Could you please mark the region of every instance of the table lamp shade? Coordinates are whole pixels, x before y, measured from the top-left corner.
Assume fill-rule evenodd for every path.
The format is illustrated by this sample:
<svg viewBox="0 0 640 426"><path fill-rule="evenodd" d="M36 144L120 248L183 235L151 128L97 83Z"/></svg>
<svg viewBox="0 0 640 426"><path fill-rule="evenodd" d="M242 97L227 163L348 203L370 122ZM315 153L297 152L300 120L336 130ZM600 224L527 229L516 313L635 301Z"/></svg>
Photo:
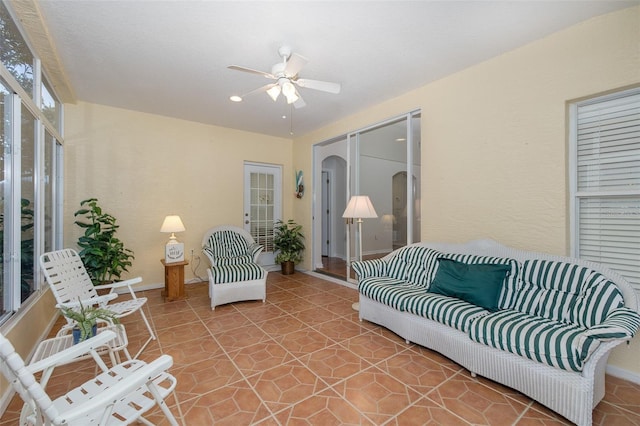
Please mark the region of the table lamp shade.
<svg viewBox="0 0 640 426"><path fill-rule="evenodd" d="M183 223L178 215L170 215L165 217L164 221L161 227L160 232L164 233L168 233L183 232L186 230Z"/></svg>
<svg viewBox="0 0 640 426"><path fill-rule="evenodd" d="M356 196L352 196L342 216L344 218L377 218L378 216L368 196L364 195L360 195Z"/></svg>

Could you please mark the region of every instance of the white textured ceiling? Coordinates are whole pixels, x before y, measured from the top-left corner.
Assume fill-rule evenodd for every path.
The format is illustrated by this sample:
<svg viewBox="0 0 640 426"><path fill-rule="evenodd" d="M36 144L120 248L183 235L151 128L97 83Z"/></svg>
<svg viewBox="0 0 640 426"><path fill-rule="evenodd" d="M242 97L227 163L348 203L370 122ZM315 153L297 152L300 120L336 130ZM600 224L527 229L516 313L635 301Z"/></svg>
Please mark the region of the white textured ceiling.
<svg viewBox="0 0 640 426"><path fill-rule="evenodd" d="M342 92L336 95L305 89L299 89L308 106L293 112L293 132L300 135L356 112L595 16L638 4L638 1L346 1L316 2L152 0L41 0L38 4L75 94L79 100L282 137L290 137L290 120L281 118L291 110L282 97L275 103L264 93L248 97L241 103L229 102L229 95L246 93L269 82L264 77L226 69L231 63L268 72L278 60L278 46L287 45L310 61L299 74L303 78L333 81L342 83Z"/></svg>

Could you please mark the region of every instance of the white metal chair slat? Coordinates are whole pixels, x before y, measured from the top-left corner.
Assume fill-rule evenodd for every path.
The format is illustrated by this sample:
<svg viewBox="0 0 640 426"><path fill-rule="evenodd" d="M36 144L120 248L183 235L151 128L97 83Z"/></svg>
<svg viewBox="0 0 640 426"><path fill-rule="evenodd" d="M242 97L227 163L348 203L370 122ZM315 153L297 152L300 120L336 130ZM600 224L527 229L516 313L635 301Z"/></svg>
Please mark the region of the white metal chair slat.
<svg viewBox="0 0 640 426"><path fill-rule="evenodd" d="M145 297L137 298L131 286L142 279L135 279L100 287L110 289L110 294L100 296L92 282L78 253L72 249L64 249L45 253L40 256L40 266L59 306L74 306L79 302L85 305L97 305L112 310L119 319L135 312L139 312L149 332L150 337L142 346L134 358L138 357L151 340L156 340L155 335L142 307L147 301ZM122 285L128 287L132 299L119 302L108 303L110 299L115 299L119 296L113 292L114 288ZM68 323L72 325L71 320L67 319Z"/></svg>
<svg viewBox="0 0 640 426"><path fill-rule="evenodd" d="M149 363L138 360L125 361L108 370L104 370L97 376L53 401L49 397L41 384L37 382L32 371L30 371L11 343L0 333L0 369L30 409L23 413L20 424L45 425L85 426L90 424L101 425L127 425L140 421L146 424L151 423L142 416L155 405L159 406L171 425L177 426L178 422L168 408L164 400L169 394L174 392L177 382L175 378L165 371L174 363L169 355L163 355ZM55 367L57 361L68 362L76 357L79 349L69 348L55 355L57 359L52 358L47 368ZM93 347L90 340L95 339L96 347L117 336L111 331L105 331L102 337L98 336L81 343L87 347Z"/></svg>

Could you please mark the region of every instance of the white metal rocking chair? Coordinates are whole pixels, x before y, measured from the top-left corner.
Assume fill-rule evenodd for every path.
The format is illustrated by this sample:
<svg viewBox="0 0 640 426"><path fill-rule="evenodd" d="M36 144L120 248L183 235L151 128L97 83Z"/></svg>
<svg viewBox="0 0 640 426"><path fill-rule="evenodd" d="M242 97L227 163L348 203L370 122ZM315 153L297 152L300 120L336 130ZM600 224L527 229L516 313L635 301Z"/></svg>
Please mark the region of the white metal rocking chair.
<svg viewBox="0 0 640 426"><path fill-rule="evenodd" d="M111 331L104 331L98 335L33 364L26 366L23 360L9 341L0 333L0 368L3 374L19 394L25 403L19 425L70 425L84 426L89 425L128 425L136 421L152 425L143 415L157 404L172 426L179 425L164 399L174 391L177 380L165 371L173 365L173 359L168 355L163 355L149 363L138 360L129 360L108 369L96 351L117 335ZM95 378L88 381L55 400L51 400L44 388L53 368L87 353L91 354L101 370ZM33 375L42 371L43 382L39 383Z"/></svg>
<svg viewBox="0 0 640 426"><path fill-rule="evenodd" d="M109 309L115 313L116 317L121 318L138 311L141 315L150 335L148 339L133 358L137 358L150 341L157 339L141 307L147 302L147 298L143 297L137 298L132 288L133 285L142 281L140 277L105 285L101 285L97 288L110 289L110 293L103 295L98 295L96 288L93 284L78 253L72 249L64 249L46 253L40 256L40 266L59 306L63 306L72 308L78 307L81 302L83 306L96 305ZM114 290L127 287L133 299L120 302L108 303L119 296ZM71 320L67 319L69 327L73 325ZM63 329L60 333L69 331Z"/></svg>

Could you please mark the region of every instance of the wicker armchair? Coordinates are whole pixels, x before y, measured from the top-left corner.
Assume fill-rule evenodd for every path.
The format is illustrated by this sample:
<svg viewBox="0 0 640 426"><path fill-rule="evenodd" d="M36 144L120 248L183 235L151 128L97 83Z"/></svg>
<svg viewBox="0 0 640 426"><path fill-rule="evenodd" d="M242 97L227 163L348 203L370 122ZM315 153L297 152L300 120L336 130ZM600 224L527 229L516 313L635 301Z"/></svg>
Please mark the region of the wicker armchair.
<svg viewBox="0 0 640 426"><path fill-rule="evenodd" d="M267 271L257 263L259 255L264 248L260 245L256 244L250 234L242 228L227 225L223 225L212 228L205 232L202 242L202 250L211 264L207 271L209 280L209 296L211 300L211 309L215 310L215 306L238 301L251 300L266 300L266 283Z"/></svg>

